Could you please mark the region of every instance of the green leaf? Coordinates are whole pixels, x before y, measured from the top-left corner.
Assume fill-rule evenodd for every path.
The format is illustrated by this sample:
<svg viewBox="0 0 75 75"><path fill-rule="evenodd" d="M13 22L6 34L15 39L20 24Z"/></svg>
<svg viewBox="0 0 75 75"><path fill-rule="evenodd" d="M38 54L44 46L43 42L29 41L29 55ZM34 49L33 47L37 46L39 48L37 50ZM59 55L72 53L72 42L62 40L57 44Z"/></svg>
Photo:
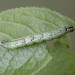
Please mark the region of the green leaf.
<svg viewBox="0 0 75 75"><path fill-rule="evenodd" d="M50 31L58 28L64 25L75 25L75 22L59 14L54 11L49 10L51 9L41 8L30 8L26 7L28 8L18 8L5 11L1 12L0 15L0 41L7 41L23 37L30 35L39 34L41 33ZM43 43L36 44L30 45L32 46L27 46L13 50L8 50L4 48L1 45L0 48L0 75L11 75L9 74L14 75L32 75L36 73L45 67L50 60L52 59L52 55L50 54L46 48L46 46L45 42L41 42ZM54 47L54 45L51 47L53 51L54 51L56 47Z"/></svg>
<svg viewBox="0 0 75 75"><path fill-rule="evenodd" d="M52 61L48 63L46 67L44 69L40 70L40 72L35 75L75 75L75 52L70 51L69 48L68 41L67 37L63 37L65 38L62 38L55 42L52 46L48 46L47 49L48 49L50 54L52 55L53 59Z"/></svg>
<svg viewBox="0 0 75 75"><path fill-rule="evenodd" d="M46 47L45 42L38 44L34 44L34 45L21 48L13 50L8 50L4 48L1 45L0 48L0 75L10 75L11 72L11 75L31 75L37 72L45 66L52 58L46 49ZM25 37L25 36L35 34L40 32L41 33L43 31L45 32L45 28L44 31L43 28L41 32L39 28L40 27L42 27L38 25L43 23L43 22L39 20L36 20L38 19L30 16L28 16L28 18L23 14L26 11L24 10L22 11L22 9L16 9L12 11L13 10L11 10L0 13L0 21L1 19L0 24L0 41L8 41L16 38ZM27 24L27 23L31 23L26 21L28 20L29 21L28 19L32 20L33 23L28 25ZM35 23L37 24L36 27L37 30L35 30ZM18 10L23 12L23 13L22 13L18 12ZM29 25L32 25L31 28ZM45 23L44 26L46 27ZM25 19L25 23L24 20L24 18ZM38 23L35 22L38 21ZM24 16L21 16L22 15ZM24 22L24 25L23 23Z"/></svg>

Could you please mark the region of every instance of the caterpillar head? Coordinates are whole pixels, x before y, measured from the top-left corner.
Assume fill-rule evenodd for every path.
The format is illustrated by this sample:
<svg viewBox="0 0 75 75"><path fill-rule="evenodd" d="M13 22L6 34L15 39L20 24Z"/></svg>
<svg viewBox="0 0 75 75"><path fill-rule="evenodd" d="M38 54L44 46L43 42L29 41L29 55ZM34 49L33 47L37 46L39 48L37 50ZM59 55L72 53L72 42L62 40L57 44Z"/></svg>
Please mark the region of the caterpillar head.
<svg viewBox="0 0 75 75"><path fill-rule="evenodd" d="M75 30L73 26L69 26L64 28L67 30L65 31L69 32L73 32Z"/></svg>

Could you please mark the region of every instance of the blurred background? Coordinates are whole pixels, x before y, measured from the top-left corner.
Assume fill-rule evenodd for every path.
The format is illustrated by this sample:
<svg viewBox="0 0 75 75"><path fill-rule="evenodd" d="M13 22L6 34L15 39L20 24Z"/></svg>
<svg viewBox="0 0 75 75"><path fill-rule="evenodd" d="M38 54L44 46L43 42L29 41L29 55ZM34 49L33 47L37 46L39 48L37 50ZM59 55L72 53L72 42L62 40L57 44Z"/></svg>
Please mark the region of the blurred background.
<svg viewBox="0 0 75 75"><path fill-rule="evenodd" d="M33 6L38 7L44 7L49 8L58 12L66 16L71 18L71 19L75 20L75 0L0 0L0 12L8 9L14 8L25 7L29 7ZM71 33L70 32L71 39L71 43L70 41L71 47L71 49L75 50L75 32Z"/></svg>

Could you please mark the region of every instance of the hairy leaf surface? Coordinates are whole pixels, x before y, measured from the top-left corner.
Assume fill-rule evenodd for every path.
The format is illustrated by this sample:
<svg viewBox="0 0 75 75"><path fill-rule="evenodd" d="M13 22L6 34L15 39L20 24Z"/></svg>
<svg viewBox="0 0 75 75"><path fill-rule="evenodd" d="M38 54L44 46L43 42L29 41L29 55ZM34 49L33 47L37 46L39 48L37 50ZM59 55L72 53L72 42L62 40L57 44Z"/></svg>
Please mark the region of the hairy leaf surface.
<svg viewBox="0 0 75 75"><path fill-rule="evenodd" d="M49 10L51 9L41 8L37 8L31 7L33 8L18 8L5 11L4 11L0 13L0 41L8 41L19 38L24 37L30 35L38 34L41 33L50 31L58 28L64 25L75 25L75 22L59 14L54 11ZM11 75L9 74L14 75L32 75L36 73L41 69L46 66L46 65L52 58L52 56L55 60L56 59L56 55L55 58L52 54L52 51L51 54L49 51L51 51L49 48L47 50L45 42L41 42L43 43L36 44L30 45L32 46L27 46L13 50L8 50L4 48L0 45L0 75ZM56 46L49 47L54 51L53 53L55 53L57 51L57 53L61 51L58 48L59 43L58 42ZM63 47L61 43L60 42L61 47L65 49L66 49L65 44ZM61 56L62 52L65 52L65 50L63 51L63 49L61 53L60 54ZM56 51L55 51L56 47L57 45L57 49ZM53 60L51 63L52 65L52 62L56 62ZM56 61L60 61L61 60L56 60ZM51 70L50 68L49 70Z"/></svg>

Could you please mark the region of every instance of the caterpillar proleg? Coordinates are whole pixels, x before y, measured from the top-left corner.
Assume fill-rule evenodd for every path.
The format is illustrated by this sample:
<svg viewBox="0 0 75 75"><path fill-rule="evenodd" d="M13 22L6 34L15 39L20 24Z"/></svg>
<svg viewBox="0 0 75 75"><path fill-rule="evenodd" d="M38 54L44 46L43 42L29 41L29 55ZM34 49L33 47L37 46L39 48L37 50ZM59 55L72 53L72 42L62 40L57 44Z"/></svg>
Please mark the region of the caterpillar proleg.
<svg viewBox="0 0 75 75"><path fill-rule="evenodd" d="M4 47L8 49L13 49L21 47L28 45L30 45L34 43L38 43L44 41L55 39L67 33L74 31L74 28L71 26L62 26L64 27L60 27L59 29L54 30L50 32L46 32L41 34L35 35L31 36L33 35L22 38L17 39L12 41L6 42L1 42L0 44Z"/></svg>

